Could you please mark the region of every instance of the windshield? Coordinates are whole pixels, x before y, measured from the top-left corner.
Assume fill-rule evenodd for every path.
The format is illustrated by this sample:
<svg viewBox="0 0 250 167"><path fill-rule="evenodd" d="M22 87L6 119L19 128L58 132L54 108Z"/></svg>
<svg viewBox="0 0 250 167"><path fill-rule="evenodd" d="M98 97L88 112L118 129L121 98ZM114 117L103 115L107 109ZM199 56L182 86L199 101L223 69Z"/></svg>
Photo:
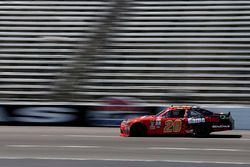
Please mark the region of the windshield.
<svg viewBox="0 0 250 167"><path fill-rule="evenodd" d="M160 115L166 111L166 109L163 109L163 110L156 114L156 117L160 116Z"/></svg>

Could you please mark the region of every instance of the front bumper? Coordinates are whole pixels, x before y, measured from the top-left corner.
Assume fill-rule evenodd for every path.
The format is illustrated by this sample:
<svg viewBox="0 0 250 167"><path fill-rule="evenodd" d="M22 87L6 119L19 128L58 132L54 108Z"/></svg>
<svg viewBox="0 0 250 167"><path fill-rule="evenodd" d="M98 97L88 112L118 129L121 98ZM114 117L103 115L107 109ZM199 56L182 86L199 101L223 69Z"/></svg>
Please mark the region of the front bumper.
<svg viewBox="0 0 250 167"><path fill-rule="evenodd" d="M122 123L120 126L120 136L124 137L128 137L130 133L129 134L130 127L126 124Z"/></svg>

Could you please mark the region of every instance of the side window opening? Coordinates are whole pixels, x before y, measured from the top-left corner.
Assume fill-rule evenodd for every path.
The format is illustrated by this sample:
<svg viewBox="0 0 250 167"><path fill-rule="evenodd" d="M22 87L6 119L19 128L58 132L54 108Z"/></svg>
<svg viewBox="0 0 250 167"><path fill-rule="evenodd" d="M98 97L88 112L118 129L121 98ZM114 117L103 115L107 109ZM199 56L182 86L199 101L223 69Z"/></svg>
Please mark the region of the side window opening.
<svg viewBox="0 0 250 167"><path fill-rule="evenodd" d="M204 116L202 114L194 110L189 110L188 113L188 117L191 118L201 118Z"/></svg>
<svg viewBox="0 0 250 167"><path fill-rule="evenodd" d="M183 109L177 109L175 110L171 110L167 112L167 113L162 116L165 118L184 118L185 110Z"/></svg>

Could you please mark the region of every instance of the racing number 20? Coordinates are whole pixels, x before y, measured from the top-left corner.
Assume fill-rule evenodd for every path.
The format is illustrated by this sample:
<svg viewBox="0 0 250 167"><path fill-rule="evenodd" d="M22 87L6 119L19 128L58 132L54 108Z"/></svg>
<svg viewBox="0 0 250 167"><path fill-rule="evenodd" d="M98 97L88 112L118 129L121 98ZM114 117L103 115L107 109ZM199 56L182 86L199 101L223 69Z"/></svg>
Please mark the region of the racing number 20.
<svg viewBox="0 0 250 167"><path fill-rule="evenodd" d="M181 129L182 121L180 120L171 121L173 120L168 120L166 121L165 122L164 133L171 133L176 132L174 133L179 132L181 131Z"/></svg>

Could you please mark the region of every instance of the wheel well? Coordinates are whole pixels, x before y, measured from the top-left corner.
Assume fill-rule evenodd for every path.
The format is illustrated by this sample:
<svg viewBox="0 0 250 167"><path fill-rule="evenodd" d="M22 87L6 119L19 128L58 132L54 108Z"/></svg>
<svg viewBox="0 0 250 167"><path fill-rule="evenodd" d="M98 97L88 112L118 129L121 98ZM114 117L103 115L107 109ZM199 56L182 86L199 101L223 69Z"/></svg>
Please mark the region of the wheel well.
<svg viewBox="0 0 250 167"><path fill-rule="evenodd" d="M195 132L196 134L194 135L198 136L202 136L200 137L205 136L206 136L210 134L212 131L212 126L210 124L206 124L202 123L203 124L198 124L194 126L194 129L195 131L199 129L199 130L198 134L197 132Z"/></svg>
<svg viewBox="0 0 250 167"><path fill-rule="evenodd" d="M147 127L142 123L138 122L136 123L135 123L131 126L130 131L130 136L146 136L147 134Z"/></svg>
<svg viewBox="0 0 250 167"><path fill-rule="evenodd" d="M196 129L197 125L199 127L206 127L211 133L212 129L212 124L206 123L199 123L201 124L197 124L195 127Z"/></svg>

